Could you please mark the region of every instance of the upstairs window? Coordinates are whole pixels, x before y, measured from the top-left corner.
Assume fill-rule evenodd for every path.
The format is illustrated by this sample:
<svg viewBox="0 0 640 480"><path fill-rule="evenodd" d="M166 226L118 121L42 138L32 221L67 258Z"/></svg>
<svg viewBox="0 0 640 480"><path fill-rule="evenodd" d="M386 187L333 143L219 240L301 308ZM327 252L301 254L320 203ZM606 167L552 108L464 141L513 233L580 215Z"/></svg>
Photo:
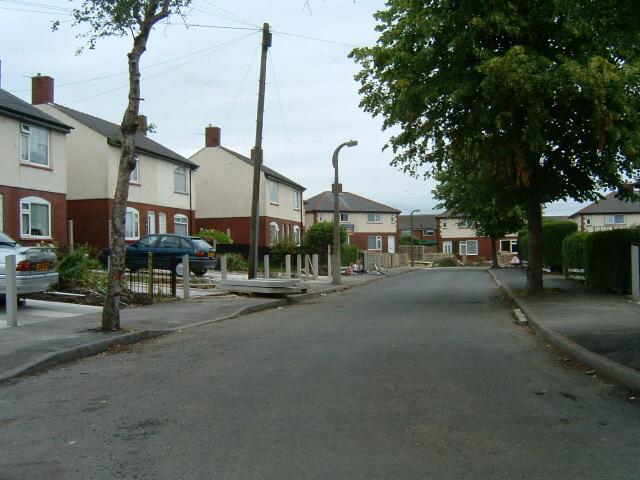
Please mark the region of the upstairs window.
<svg viewBox="0 0 640 480"><path fill-rule="evenodd" d="M50 229L51 221L51 206L49 202L43 199L36 197L27 197L20 200L21 222L21 237L28 238L51 238L51 233Z"/></svg>
<svg viewBox="0 0 640 480"><path fill-rule="evenodd" d="M135 162L135 166L133 170L131 171L130 176L130 183L133 183L138 184L139 182L139 159L137 155L136 155L134 160Z"/></svg>
<svg viewBox="0 0 640 480"><path fill-rule="evenodd" d="M434 230L432 229L423 229L423 236L433 236L434 234Z"/></svg>
<svg viewBox="0 0 640 480"><path fill-rule="evenodd" d="M381 214L377 213L369 213L367 217L367 222L370 223L381 223Z"/></svg>
<svg viewBox="0 0 640 480"><path fill-rule="evenodd" d="M177 167L174 171L174 191L180 193L188 193L187 171L186 167Z"/></svg>
<svg viewBox="0 0 640 480"><path fill-rule="evenodd" d="M49 166L49 160L48 156L49 150L49 132L45 129L29 125L21 124L20 153L20 160L24 163L29 163L42 166Z"/></svg>
<svg viewBox="0 0 640 480"><path fill-rule="evenodd" d="M278 203L278 183L272 180L269 181L270 202L276 204Z"/></svg>
<svg viewBox="0 0 640 480"><path fill-rule="evenodd" d="M299 210L301 206L301 192L297 191L294 191L293 194L293 207L294 209Z"/></svg>
<svg viewBox="0 0 640 480"><path fill-rule="evenodd" d="M340 222L348 222L349 220L349 214L347 213L342 213L341 211L340 216Z"/></svg>

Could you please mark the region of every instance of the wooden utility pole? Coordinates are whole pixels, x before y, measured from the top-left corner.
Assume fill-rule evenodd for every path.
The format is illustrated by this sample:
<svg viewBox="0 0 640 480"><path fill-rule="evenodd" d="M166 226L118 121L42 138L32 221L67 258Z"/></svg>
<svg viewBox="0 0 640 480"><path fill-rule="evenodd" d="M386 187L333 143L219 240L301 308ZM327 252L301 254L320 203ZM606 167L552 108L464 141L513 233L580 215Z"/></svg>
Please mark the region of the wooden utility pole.
<svg viewBox="0 0 640 480"><path fill-rule="evenodd" d="M259 226L260 184L262 160L263 160L262 139L264 107L266 71L266 62L268 49L271 45L272 36L270 32L268 23L264 23L263 28L259 86L257 114L255 145L253 185L249 250L248 267L248 275L249 279L256 278L258 267L259 237Z"/></svg>

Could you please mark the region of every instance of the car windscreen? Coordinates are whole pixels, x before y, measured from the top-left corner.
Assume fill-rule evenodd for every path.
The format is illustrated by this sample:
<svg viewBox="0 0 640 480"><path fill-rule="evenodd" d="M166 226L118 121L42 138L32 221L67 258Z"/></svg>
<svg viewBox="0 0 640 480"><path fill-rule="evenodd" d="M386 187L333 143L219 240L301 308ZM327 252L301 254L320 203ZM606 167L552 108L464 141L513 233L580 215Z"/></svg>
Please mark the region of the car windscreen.
<svg viewBox="0 0 640 480"><path fill-rule="evenodd" d="M201 239L191 239L191 243L193 244L196 249L201 250L207 251L213 248L210 244L205 241Z"/></svg>
<svg viewBox="0 0 640 480"><path fill-rule="evenodd" d="M20 246L17 242L7 235L1 232L0 233L0 247L3 246L9 246L19 248Z"/></svg>

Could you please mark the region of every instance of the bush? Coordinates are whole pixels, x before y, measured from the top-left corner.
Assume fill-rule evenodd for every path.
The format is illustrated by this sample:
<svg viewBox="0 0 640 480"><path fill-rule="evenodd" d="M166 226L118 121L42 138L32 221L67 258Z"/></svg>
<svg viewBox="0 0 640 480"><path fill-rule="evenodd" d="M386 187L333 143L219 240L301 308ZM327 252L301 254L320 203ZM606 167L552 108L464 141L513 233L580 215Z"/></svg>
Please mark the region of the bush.
<svg viewBox="0 0 640 480"><path fill-rule="evenodd" d="M569 221L544 222L542 227L543 247L542 255L543 259L543 265L549 267L553 270L561 270L563 265L562 256L562 243L565 237L577 231L578 226L575 222ZM518 233L518 247L521 258L529 259L529 243L528 232L523 230Z"/></svg>
<svg viewBox="0 0 640 480"><path fill-rule="evenodd" d="M277 264L283 264L285 260L286 255L290 255L293 257L299 253L300 253L300 248L296 242L290 239L283 239L271 247L270 252L270 260Z"/></svg>
<svg viewBox="0 0 640 480"><path fill-rule="evenodd" d="M585 275L587 284L595 289L612 291L620 294L631 293L631 260L630 255L631 245L640 243L640 228L614 230L590 233L585 240Z"/></svg>
<svg viewBox="0 0 640 480"><path fill-rule="evenodd" d="M241 254L235 253L226 253L227 261L227 271L248 271L248 263ZM216 267L219 270L221 267L221 260L219 257Z"/></svg>
<svg viewBox="0 0 640 480"><path fill-rule="evenodd" d="M358 257L360 252L359 248L355 245L347 244L343 244L341 247L341 262L342 266L351 265L357 263Z"/></svg>
<svg viewBox="0 0 640 480"><path fill-rule="evenodd" d="M325 254L327 251L327 246L333 244L333 223L329 222L319 222L307 228L304 238L304 247L305 253L310 254L316 253ZM347 236L345 227L341 225L340 232L340 243L345 244Z"/></svg>
<svg viewBox="0 0 640 480"><path fill-rule="evenodd" d="M399 244L402 245L411 245L411 240L412 236L410 235L403 235L400 237ZM414 236L413 239L413 244L416 245L421 245L423 241L419 238Z"/></svg>
<svg viewBox="0 0 640 480"><path fill-rule="evenodd" d="M447 257L446 257L438 261L434 262L433 266L438 267L457 267L458 263L456 257L452 255L453 256Z"/></svg>
<svg viewBox="0 0 640 480"><path fill-rule="evenodd" d="M219 244L233 244L233 240L223 232L213 229L199 229L198 236L202 238L206 241L212 245L216 242Z"/></svg>
<svg viewBox="0 0 640 480"><path fill-rule="evenodd" d="M98 260L90 255L88 247L79 245L70 252L61 257L57 265L57 271L59 275L58 288L65 289L79 287L94 287L98 280L92 270L100 269L103 267Z"/></svg>
<svg viewBox="0 0 640 480"><path fill-rule="evenodd" d="M569 269L585 269L585 240L589 234L585 232L576 232L564 238L562 245L563 268L566 274Z"/></svg>

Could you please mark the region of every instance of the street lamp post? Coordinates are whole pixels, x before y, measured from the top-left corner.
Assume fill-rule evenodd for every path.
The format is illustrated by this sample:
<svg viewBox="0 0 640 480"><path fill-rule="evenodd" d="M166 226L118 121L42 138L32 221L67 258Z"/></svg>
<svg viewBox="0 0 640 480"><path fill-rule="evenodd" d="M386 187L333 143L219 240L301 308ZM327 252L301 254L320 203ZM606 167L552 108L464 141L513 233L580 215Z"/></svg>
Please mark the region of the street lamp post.
<svg viewBox="0 0 640 480"><path fill-rule="evenodd" d="M332 158L332 162L335 173L334 183L332 187L334 202L334 225L332 267L332 284L339 285L341 284L341 258L340 235L340 218L339 195L342 191L342 187L339 182L338 165L338 157L340 150L344 147L352 147L358 144L357 140L352 140L341 144L335 149Z"/></svg>
<svg viewBox="0 0 640 480"><path fill-rule="evenodd" d="M413 226L413 214L420 211L420 209L415 209L410 212L410 226L411 248L410 256L411 260L411 267L415 267L414 254L414 247Z"/></svg>

